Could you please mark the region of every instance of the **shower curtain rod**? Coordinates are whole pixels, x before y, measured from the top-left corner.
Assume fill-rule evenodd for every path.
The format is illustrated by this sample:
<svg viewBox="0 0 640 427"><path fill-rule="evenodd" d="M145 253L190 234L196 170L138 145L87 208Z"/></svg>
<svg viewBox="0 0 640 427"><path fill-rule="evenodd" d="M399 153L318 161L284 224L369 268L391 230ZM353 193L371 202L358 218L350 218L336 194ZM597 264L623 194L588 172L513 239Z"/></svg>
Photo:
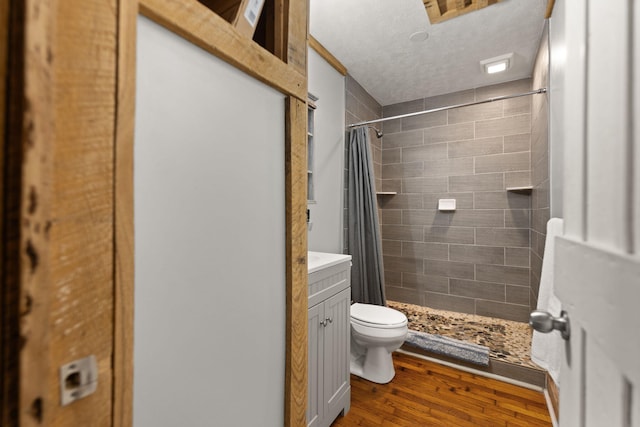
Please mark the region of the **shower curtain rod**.
<svg viewBox="0 0 640 427"><path fill-rule="evenodd" d="M545 93L547 92L547 88L540 88L533 91L512 95L500 96L487 99L448 106L436 108L428 110L404 114L395 116L349 124L347 128L359 127L391 120L415 116L457 108L487 103L519 97Z"/></svg>

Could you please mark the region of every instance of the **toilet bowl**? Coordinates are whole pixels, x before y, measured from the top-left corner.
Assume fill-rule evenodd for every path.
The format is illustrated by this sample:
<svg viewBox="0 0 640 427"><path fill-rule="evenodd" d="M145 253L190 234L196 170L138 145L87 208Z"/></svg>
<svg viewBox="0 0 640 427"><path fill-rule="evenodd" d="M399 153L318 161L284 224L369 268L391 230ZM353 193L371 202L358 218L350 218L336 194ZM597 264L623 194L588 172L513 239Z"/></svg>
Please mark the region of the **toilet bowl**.
<svg viewBox="0 0 640 427"><path fill-rule="evenodd" d="M384 384L389 382L393 379L395 372L391 354L401 346L407 335L408 329L406 316L400 312L387 307L368 304L355 303L350 307L351 329L351 350L350 373L376 383Z"/></svg>

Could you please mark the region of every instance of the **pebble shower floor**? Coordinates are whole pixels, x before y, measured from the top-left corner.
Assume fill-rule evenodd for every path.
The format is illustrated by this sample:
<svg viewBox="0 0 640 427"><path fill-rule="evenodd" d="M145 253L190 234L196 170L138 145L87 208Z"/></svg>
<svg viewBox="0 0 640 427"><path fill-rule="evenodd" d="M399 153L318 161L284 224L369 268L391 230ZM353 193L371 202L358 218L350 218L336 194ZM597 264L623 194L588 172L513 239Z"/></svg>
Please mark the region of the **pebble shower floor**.
<svg viewBox="0 0 640 427"><path fill-rule="evenodd" d="M530 356L532 331L528 324L524 323L494 318L433 309L421 306L391 301L387 301L388 306L404 313L408 319L408 327L413 330L455 338L464 341L487 346L490 350L490 357L505 362L537 369L542 369L531 361Z"/></svg>

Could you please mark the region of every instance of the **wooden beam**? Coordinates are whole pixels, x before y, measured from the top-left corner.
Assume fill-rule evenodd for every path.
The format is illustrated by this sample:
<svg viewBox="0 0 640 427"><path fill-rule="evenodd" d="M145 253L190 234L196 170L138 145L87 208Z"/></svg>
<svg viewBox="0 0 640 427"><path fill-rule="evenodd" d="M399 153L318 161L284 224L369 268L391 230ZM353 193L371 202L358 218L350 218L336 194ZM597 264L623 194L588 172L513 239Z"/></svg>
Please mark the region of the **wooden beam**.
<svg viewBox="0 0 640 427"><path fill-rule="evenodd" d="M545 16L545 19L549 19L552 15L553 9L555 4L555 0L548 0Z"/></svg>
<svg viewBox="0 0 640 427"><path fill-rule="evenodd" d="M55 71L52 61L54 45L55 10L50 2L38 0L27 0L24 5L23 85L22 89L24 100L21 113L21 170L19 220L19 264L18 268L19 286L20 337L23 343L19 356L19 400L18 415L21 427L41 426L47 423L51 409L58 406L52 391L50 364L50 319L52 291L51 255L52 249L50 242L52 223L52 187L54 152L54 114L53 83Z"/></svg>
<svg viewBox="0 0 640 427"><path fill-rule="evenodd" d="M497 3L502 0L473 0L469 1L461 0L447 0L443 3L437 0L422 0L430 20L431 24L439 23L486 7L493 4Z"/></svg>
<svg viewBox="0 0 640 427"><path fill-rule="evenodd" d="M131 427L133 423L133 377L134 288L134 188L133 169L135 109L136 45L136 35L138 12L138 0L119 0L118 7L119 30L118 34L117 83L117 107L114 149L115 238L114 245L114 325L113 378L113 426L122 427Z"/></svg>
<svg viewBox="0 0 640 427"><path fill-rule="evenodd" d="M333 55L316 39L310 35L309 38L309 46L313 49L338 72L345 77L347 74L347 68Z"/></svg>
<svg viewBox="0 0 640 427"><path fill-rule="evenodd" d="M287 45L288 49L287 60L287 64L294 70L306 77L307 73L308 32L308 0L287 0L288 6L287 20L288 24L287 33ZM306 86L306 78L305 81L305 93L307 89ZM303 101L306 101L306 95Z"/></svg>
<svg viewBox="0 0 640 427"><path fill-rule="evenodd" d="M12 417L18 410L19 384L19 293L20 289L19 276L19 226L21 191L20 183L21 179L22 107L23 98L22 67L23 58L22 39L24 21L22 17L23 2L12 2L12 8L9 0L0 0L0 239L0 425L8 427L17 427L17 421Z"/></svg>
<svg viewBox="0 0 640 427"><path fill-rule="evenodd" d="M306 103L288 96L286 100L285 117L285 157L286 233L286 330L285 427L306 427L307 381L307 311L308 292L306 207L307 163L306 139L307 135L307 110Z"/></svg>
<svg viewBox="0 0 640 427"><path fill-rule="evenodd" d="M305 102L307 95L306 72L306 52L303 69L299 62L295 67L291 67L257 44L238 33L233 26L201 4L195 1L173 0L140 0L140 10L142 14L212 54L220 58L255 78L287 95L293 96ZM291 46L293 35L298 33L289 29L289 45ZM293 1L295 5L306 2ZM306 47L306 35L304 41ZM303 61L299 58L297 62ZM306 14L304 19L306 24Z"/></svg>

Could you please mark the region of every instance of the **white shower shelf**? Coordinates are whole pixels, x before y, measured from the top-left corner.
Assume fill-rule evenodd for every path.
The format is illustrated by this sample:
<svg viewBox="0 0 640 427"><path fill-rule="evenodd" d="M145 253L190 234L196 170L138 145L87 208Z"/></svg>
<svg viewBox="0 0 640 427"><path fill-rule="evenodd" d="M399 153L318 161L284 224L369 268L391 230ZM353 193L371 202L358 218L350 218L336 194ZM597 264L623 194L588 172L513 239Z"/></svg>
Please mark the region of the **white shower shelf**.
<svg viewBox="0 0 640 427"><path fill-rule="evenodd" d="M534 186L520 186L516 187L508 187L507 186L506 191L517 192L525 193L529 193L532 191L533 187Z"/></svg>
<svg viewBox="0 0 640 427"><path fill-rule="evenodd" d="M397 195L397 192L376 192L377 195Z"/></svg>

